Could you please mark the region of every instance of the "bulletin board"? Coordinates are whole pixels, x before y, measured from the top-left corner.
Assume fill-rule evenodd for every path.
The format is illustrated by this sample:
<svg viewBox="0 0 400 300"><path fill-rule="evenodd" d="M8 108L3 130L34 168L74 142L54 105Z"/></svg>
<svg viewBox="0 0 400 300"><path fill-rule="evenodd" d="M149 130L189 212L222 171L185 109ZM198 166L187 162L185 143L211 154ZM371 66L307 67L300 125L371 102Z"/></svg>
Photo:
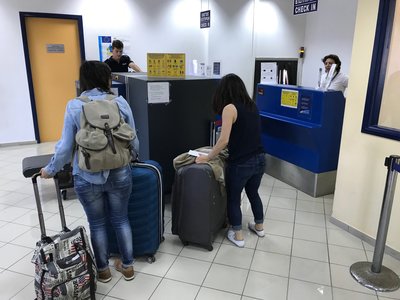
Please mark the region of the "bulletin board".
<svg viewBox="0 0 400 300"><path fill-rule="evenodd" d="M186 74L185 73L186 68L185 63L185 53L147 53L147 72L148 76L153 77L173 77L184 78Z"/></svg>

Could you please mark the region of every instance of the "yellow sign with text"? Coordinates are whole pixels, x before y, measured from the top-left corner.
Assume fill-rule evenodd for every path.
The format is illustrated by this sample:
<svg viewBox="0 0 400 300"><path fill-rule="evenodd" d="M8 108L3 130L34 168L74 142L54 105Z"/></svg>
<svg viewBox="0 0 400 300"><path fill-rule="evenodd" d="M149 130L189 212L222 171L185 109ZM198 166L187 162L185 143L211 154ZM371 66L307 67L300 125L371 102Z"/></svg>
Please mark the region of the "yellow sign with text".
<svg viewBox="0 0 400 300"><path fill-rule="evenodd" d="M298 104L298 91L294 90L282 89L281 92L281 106L283 106L291 108L297 108Z"/></svg>
<svg viewBox="0 0 400 300"><path fill-rule="evenodd" d="M174 77L185 78L185 53L179 53L175 54L173 53L147 53L147 72L148 76L153 77Z"/></svg>

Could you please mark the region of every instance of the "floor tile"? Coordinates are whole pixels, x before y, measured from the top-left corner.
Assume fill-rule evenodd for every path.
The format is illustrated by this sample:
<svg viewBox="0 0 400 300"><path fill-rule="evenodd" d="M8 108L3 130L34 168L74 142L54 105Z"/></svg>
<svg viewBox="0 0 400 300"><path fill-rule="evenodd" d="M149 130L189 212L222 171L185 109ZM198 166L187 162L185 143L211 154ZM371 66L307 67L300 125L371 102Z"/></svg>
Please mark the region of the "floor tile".
<svg viewBox="0 0 400 300"><path fill-rule="evenodd" d="M143 258L138 258L135 263L136 278L128 282L113 268L114 260L110 260L112 279L109 283L99 283L95 299L102 300L146 299L247 300L269 299L274 300L311 300L318 299L343 300L373 299L377 300L400 299L400 290L390 293L376 293L359 285L349 274L349 265L354 261L367 259L371 262L374 248L330 222L330 216L334 200L333 194L317 198L312 197L270 176L264 174L259 190L265 213L265 238L260 238L247 228L247 223L254 220L247 195L242 194L242 220L245 248L241 250L226 239L226 229L221 229L215 237L212 251L191 245L184 247L178 237L171 234L171 203L167 202L165 208L165 240L155 255L156 261L151 265ZM0 148L0 168L9 175L0 179L0 299L34 299L33 279L34 266L30 261L34 247L40 236L36 205L31 180L24 178L21 173L21 161L23 157L54 152L54 142L34 145ZM47 233L51 235L56 234L61 228L54 184L53 180L39 180L38 185L41 197ZM63 202L68 226L72 229L79 225L89 228L85 214L73 190L68 190L69 199ZM400 275L400 261L385 254L383 264ZM329 256L331 264L326 263Z"/></svg>
<svg viewBox="0 0 400 300"><path fill-rule="evenodd" d="M33 299L36 297L35 293L34 282L32 278L31 283L28 284L14 296L10 299L13 300L20 300ZM1 291L0 294L1 296Z"/></svg>
<svg viewBox="0 0 400 300"><path fill-rule="evenodd" d="M295 188L288 184L284 182L279 180L275 180L273 187L280 188L290 189L295 190Z"/></svg>
<svg viewBox="0 0 400 300"><path fill-rule="evenodd" d="M318 242L322 243L326 243L327 239L326 236L326 232L325 228L305 225L300 224L296 223L295 225L294 232L294 238Z"/></svg>
<svg viewBox="0 0 400 300"><path fill-rule="evenodd" d="M204 248L192 245L185 246L182 250L179 255L182 256L211 262L214 260L215 256L219 250L219 249L221 245L220 243L212 243L213 249L214 250L210 251Z"/></svg>
<svg viewBox="0 0 400 300"><path fill-rule="evenodd" d="M274 186L272 190L271 197L281 197L285 198L296 199L297 195L297 191L295 189L291 189L276 187Z"/></svg>
<svg viewBox="0 0 400 300"><path fill-rule="evenodd" d="M278 235L282 236L291 237L293 236L293 223L283 222L282 221L270 220L266 219L265 221L264 219L264 232L270 234Z"/></svg>
<svg viewBox="0 0 400 300"><path fill-rule="evenodd" d="M263 272L284 277L289 277L290 256L273 253L269 252L259 251L255 251L253 260L250 269L254 271Z"/></svg>
<svg viewBox="0 0 400 300"><path fill-rule="evenodd" d="M85 213L81 204L78 200L71 200L69 201L73 201L71 205L67 206L64 211L66 216L78 217L80 218L85 217Z"/></svg>
<svg viewBox="0 0 400 300"><path fill-rule="evenodd" d="M296 205L296 201L295 198L287 198L275 196L271 196L270 199L268 207L272 207L286 209L290 209L295 210Z"/></svg>
<svg viewBox="0 0 400 300"><path fill-rule="evenodd" d="M265 217L267 219L282 221L288 222L292 222L294 221L295 211L293 210L278 208L272 207L268 207Z"/></svg>
<svg viewBox="0 0 400 300"><path fill-rule="evenodd" d="M9 267L8 270L18 273L21 273L29 276L34 277L35 271L35 265L31 262L32 256L33 258L34 251L32 251Z"/></svg>
<svg viewBox="0 0 400 300"><path fill-rule="evenodd" d="M167 272L170 268L174 262L176 260L177 256L165 253L156 252L158 253L155 254L156 261L152 263L148 263L146 258L139 258L136 260L134 265L135 271L161 277L165 276Z"/></svg>
<svg viewBox="0 0 400 300"><path fill-rule="evenodd" d="M330 265L331 269L332 286L335 287L352 291L359 292L367 294L375 294L375 292L365 287L364 287L355 280L351 275L349 269L349 267L332 264Z"/></svg>
<svg viewBox="0 0 400 300"><path fill-rule="evenodd" d="M293 240L292 256L303 258L315 260L324 262L328 262L328 250L327 245L328 244L309 241L294 239Z"/></svg>
<svg viewBox="0 0 400 300"><path fill-rule="evenodd" d="M313 197L301 191L298 191L297 198L299 200L311 201L314 202L323 203L324 199L323 197Z"/></svg>
<svg viewBox="0 0 400 300"><path fill-rule="evenodd" d="M0 299L10 299L15 296L19 293L32 281L32 277L17 273L6 270L0 273ZM33 292L31 295L33 299L34 297ZM23 298L18 298L21 299Z"/></svg>
<svg viewBox="0 0 400 300"><path fill-rule="evenodd" d="M97 288L96 293L104 295L107 295L116 284L122 277L121 273L116 271L114 267L111 266L110 269L112 276L112 278L110 282L104 283L98 281L97 284ZM139 276L140 274L135 271L138 274L135 274ZM133 280L136 280L136 276L135 279ZM97 296L96 299L97 300Z"/></svg>
<svg viewBox="0 0 400 300"><path fill-rule="evenodd" d="M295 223L312 226L323 227L325 227L325 216L321 214L309 212L300 211L296 211L296 214Z"/></svg>
<svg viewBox="0 0 400 300"><path fill-rule="evenodd" d="M153 294L149 299L152 300L186 300L195 299L197 294L200 287L195 285L185 283L167 279L163 279Z"/></svg>
<svg viewBox="0 0 400 300"><path fill-rule="evenodd" d="M360 239L343 230L327 229L327 233L328 241L329 244L347 247L360 249L363 250L363 245Z"/></svg>
<svg viewBox="0 0 400 300"><path fill-rule="evenodd" d="M30 211L29 209L12 206L10 206L3 209L0 212L0 220L10 222L22 216Z"/></svg>
<svg viewBox="0 0 400 300"><path fill-rule="evenodd" d="M316 213L324 214L324 205L325 204L316 202L299 200L297 202L296 210L299 211L309 212Z"/></svg>
<svg viewBox="0 0 400 300"><path fill-rule="evenodd" d="M329 286L312 283L291 279L289 281L288 297L287 300L332 300L332 288Z"/></svg>
<svg viewBox="0 0 400 300"><path fill-rule="evenodd" d="M56 231L61 231L62 227L61 228L61 223L59 214L54 214L54 215L48 218L45 223L46 229ZM80 219L76 217L66 216L66 222L68 227L74 228L75 227L70 225L76 221Z"/></svg>
<svg viewBox="0 0 400 300"><path fill-rule="evenodd" d="M333 245L329 245L329 252L330 262L334 264L344 265L349 267L354 263L361 261L367 261L367 259L365 251L357 249Z"/></svg>
<svg viewBox="0 0 400 300"><path fill-rule="evenodd" d="M33 250L28 248L15 245L7 244L0 248L0 267L3 268L8 268L23 258L31 252Z"/></svg>
<svg viewBox="0 0 400 300"><path fill-rule="evenodd" d="M243 295L259 299L270 300L286 300L287 289L288 283L288 278L252 271L250 271L246 284L245 289Z"/></svg>
<svg viewBox="0 0 400 300"><path fill-rule="evenodd" d="M41 232L39 228L35 227L33 227L24 233L20 235L11 241L9 242L14 245L18 245L31 248L33 249L36 247L36 243L40 240L41 236ZM57 234L57 231L47 230L46 233L50 236Z"/></svg>
<svg viewBox="0 0 400 300"><path fill-rule="evenodd" d="M171 279L193 284L201 285L211 265L211 263L183 257L178 257L167 273L165 277Z"/></svg>
<svg viewBox="0 0 400 300"><path fill-rule="evenodd" d="M329 286L331 284L329 268L329 264L328 263L311 260L302 258L292 257L291 261L290 272L290 278L301 280Z"/></svg>
<svg viewBox="0 0 400 300"><path fill-rule="evenodd" d="M219 290L226 291L238 294L242 294L246 279L249 271L247 270L237 268L218 264L213 264L210 269L204 281L203 286Z"/></svg>
<svg viewBox="0 0 400 300"><path fill-rule="evenodd" d="M107 296L115 297L119 299L128 300L134 299L137 300L148 300L151 296L163 278L154 276L141 273L137 273L135 277L132 281L127 281L121 278L110 291Z"/></svg>
<svg viewBox="0 0 400 300"><path fill-rule="evenodd" d="M160 245L158 250L159 252L177 255L181 252L184 246L177 235L168 234L164 233L164 240Z"/></svg>
<svg viewBox="0 0 400 300"><path fill-rule="evenodd" d="M333 294L334 300L377 300L377 297L374 295L369 295L352 291L342 289L334 288L333 289Z"/></svg>
<svg viewBox="0 0 400 300"><path fill-rule="evenodd" d="M241 268L249 269L254 253L253 249L244 248L240 248L233 245L228 245L222 244L215 258L214 262L217 263L231 266Z"/></svg>
<svg viewBox="0 0 400 300"><path fill-rule="evenodd" d="M387 254L384 254L382 264L383 265L389 268L393 271L398 275L400 275L400 261ZM373 258L374 252L368 251L366 251L367 257L368 257L368 261L373 262Z"/></svg>
<svg viewBox="0 0 400 300"><path fill-rule="evenodd" d="M234 294L217 290L204 287L201 287L199 292L196 298L196 300L241 300L241 296L237 294Z"/></svg>
<svg viewBox="0 0 400 300"><path fill-rule="evenodd" d="M22 193L14 192L9 192L4 195L0 195L0 203L10 205L16 205L21 201L30 198L30 196L26 194Z"/></svg>
<svg viewBox="0 0 400 300"><path fill-rule="evenodd" d="M32 228L28 226L11 223L8 223L1 227L0 228L0 241L5 242L9 242L17 237L30 230Z"/></svg>

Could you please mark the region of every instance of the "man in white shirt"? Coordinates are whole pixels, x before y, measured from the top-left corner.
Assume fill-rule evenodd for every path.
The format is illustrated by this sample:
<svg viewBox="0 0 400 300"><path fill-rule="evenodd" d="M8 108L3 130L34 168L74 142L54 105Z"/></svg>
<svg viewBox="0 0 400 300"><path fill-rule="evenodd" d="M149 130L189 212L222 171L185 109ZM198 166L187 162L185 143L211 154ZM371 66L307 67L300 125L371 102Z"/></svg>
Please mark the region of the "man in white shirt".
<svg viewBox="0 0 400 300"><path fill-rule="evenodd" d="M330 54L325 56L322 60L324 64L325 68L325 73L322 74L321 81L319 88L325 90L331 90L340 91L344 92L348 85L348 76L340 72L341 66L341 62L338 56L334 54ZM332 71L331 68L334 64L336 66Z"/></svg>

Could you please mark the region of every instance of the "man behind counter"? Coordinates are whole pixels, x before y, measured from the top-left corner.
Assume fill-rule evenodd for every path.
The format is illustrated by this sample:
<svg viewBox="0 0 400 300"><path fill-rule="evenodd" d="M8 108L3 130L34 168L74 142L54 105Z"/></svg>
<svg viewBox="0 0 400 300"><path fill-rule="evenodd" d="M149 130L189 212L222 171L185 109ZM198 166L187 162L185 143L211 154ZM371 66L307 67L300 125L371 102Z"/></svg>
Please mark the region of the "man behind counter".
<svg viewBox="0 0 400 300"><path fill-rule="evenodd" d="M128 55L123 55L123 47L124 47L123 43L119 40L114 40L112 43L112 56L111 56L104 62L110 67L112 72L128 72L128 66L136 72L142 72L142 71L131 59Z"/></svg>

